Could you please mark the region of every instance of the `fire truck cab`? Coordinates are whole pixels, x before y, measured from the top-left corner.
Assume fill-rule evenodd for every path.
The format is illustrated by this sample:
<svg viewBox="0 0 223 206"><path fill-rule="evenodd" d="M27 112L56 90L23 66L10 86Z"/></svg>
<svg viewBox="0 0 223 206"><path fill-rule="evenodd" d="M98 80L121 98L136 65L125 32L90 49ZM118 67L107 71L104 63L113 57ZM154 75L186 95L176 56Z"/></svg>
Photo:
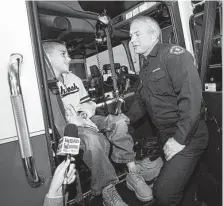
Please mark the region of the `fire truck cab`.
<svg viewBox="0 0 223 206"><path fill-rule="evenodd" d="M60 109L61 102L54 93L55 83L48 71L50 66L46 61L42 45L42 41L51 39L65 42L71 59L70 70L81 79L92 100L96 101L98 114L105 115L109 113L116 114L121 111L125 113L130 108L139 80L139 74L141 63L130 42L129 29L131 21L139 15L152 16L159 24L162 31L162 42L180 45L192 54L201 78L205 103L205 118L209 131L209 145L199 163L192 180L189 184L182 206L191 205L221 205L222 171L222 1L192 1L187 1L4 1L0 15L0 23L2 44L0 64L0 76L1 96L0 107L1 119L0 142L0 162L1 168L0 177L1 187L0 198L2 206L26 206L30 205L37 206L42 205L56 167L60 161L56 153L59 138L63 137L63 132L57 129L58 119L55 119L55 112ZM149 118L145 117L134 126L135 130L134 136L136 156L140 159L148 156L154 160L163 153L157 142L155 130ZM90 187L91 173L81 159L78 166L80 181L70 186L69 191L68 205L102 205L100 197L92 197ZM124 184L126 171L116 166L119 181L118 185ZM99 16L106 15L109 20L109 25L105 31L99 20ZM133 206L142 205L133 197L127 204ZM130 197L129 192L120 186L121 193ZM146 204L155 206L155 201ZM189 200L187 193L194 200Z"/></svg>

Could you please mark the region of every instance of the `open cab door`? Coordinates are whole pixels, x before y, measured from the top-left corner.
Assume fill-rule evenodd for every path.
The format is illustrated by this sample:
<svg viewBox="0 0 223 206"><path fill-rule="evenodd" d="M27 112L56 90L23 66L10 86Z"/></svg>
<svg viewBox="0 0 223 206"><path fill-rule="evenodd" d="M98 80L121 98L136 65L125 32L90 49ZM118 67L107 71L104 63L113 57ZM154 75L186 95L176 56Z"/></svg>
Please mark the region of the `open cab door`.
<svg viewBox="0 0 223 206"><path fill-rule="evenodd" d="M1 56L0 63L0 83L1 91L0 112L1 116L0 145L0 165L1 171L0 180L1 184L0 189L0 204L3 206L18 205L16 206L29 205L38 206L43 204L43 200L48 190L51 179L52 168L50 162L50 151L48 151L43 113L43 109L41 103L41 90L38 84L36 71L40 68L37 60L33 43L33 37L30 35L29 22L27 11L27 3L24 1L17 1L13 2L5 1L1 7L0 20L2 48L0 52Z"/></svg>
<svg viewBox="0 0 223 206"><path fill-rule="evenodd" d="M203 87L203 96L206 106L206 115L205 117L209 131L209 146L201 161L200 168L198 195L198 199L208 205L221 205L222 185L221 186L222 178L222 2L214 1L206 1L204 2L196 2L193 4L194 8L194 14L191 19L191 29L193 45L200 75Z"/></svg>

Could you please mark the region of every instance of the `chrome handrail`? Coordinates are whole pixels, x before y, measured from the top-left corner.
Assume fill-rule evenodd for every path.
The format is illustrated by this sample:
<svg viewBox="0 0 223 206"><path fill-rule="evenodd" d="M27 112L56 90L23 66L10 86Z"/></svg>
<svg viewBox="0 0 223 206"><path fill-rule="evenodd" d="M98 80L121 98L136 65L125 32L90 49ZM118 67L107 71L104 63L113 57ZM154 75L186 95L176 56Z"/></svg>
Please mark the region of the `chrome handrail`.
<svg viewBox="0 0 223 206"><path fill-rule="evenodd" d="M10 57L8 68L8 80L10 91L10 95L12 106L15 122L17 133L20 150L21 156L23 163L24 168L27 179L31 187L35 188L40 186L44 181L44 177L39 175L36 169L34 160L28 127L25 109L24 104L21 87L20 80L20 73L21 67L23 60L23 56L20 54L12 54Z"/></svg>

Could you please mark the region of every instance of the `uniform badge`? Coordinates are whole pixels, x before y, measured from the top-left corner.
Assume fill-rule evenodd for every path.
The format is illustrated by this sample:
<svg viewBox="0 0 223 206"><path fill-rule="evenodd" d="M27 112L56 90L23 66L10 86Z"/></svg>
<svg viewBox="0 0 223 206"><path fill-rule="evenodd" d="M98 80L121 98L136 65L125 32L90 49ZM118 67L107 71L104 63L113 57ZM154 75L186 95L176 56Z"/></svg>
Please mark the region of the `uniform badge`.
<svg viewBox="0 0 223 206"><path fill-rule="evenodd" d="M173 46L172 48L171 46L170 53L173 54L179 55L185 52L185 49L179 46Z"/></svg>

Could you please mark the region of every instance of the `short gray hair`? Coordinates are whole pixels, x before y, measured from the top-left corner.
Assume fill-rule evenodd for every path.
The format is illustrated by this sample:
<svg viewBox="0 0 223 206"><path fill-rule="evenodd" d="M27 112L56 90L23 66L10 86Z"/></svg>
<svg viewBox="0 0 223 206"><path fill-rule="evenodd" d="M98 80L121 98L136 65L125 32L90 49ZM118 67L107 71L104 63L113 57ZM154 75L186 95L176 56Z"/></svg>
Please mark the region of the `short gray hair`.
<svg viewBox="0 0 223 206"><path fill-rule="evenodd" d="M46 54L49 54L53 51L56 46L62 45L66 46L65 42L54 40L44 40L43 42L42 40L42 45L44 50Z"/></svg>
<svg viewBox="0 0 223 206"><path fill-rule="evenodd" d="M131 23L130 26L134 23L141 22L146 23L150 29L158 34L158 37L161 41L161 35L162 35L160 26L159 25L152 17L146 16L138 16L140 17L136 17Z"/></svg>

